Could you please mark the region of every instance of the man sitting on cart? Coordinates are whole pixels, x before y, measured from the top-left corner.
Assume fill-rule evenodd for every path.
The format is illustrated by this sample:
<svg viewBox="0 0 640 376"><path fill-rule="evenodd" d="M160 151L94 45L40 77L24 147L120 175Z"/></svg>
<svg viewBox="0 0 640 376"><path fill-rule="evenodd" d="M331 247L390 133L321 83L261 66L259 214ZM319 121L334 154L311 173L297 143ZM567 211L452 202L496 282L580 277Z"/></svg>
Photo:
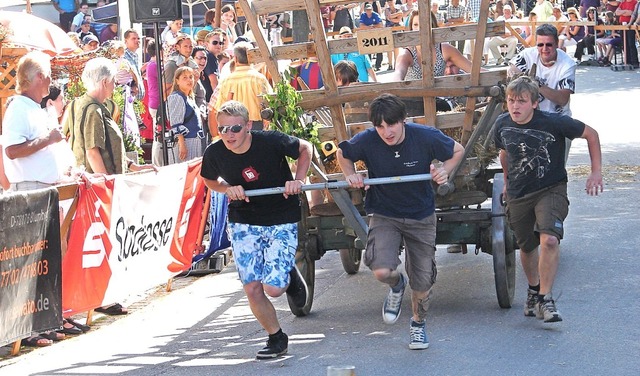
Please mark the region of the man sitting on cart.
<svg viewBox="0 0 640 376"><path fill-rule="evenodd" d="M277 297L286 292L297 307L304 307L309 299L307 286L302 276L295 266L295 254L298 246L297 223L301 218L299 194L310 165L312 148L308 142L276 131L253 131L247 107L237 101L227 101L218 109L216 114L218 130L221 140L209 145L204 153L201 174L208 188L226 195L229 200L228 228L237 270L254 316L269 335L266 347L258 351L257 359L275 358L288 352L288 337L281 329L274 307L266 295ZM278 187L285 186L285 193L281 196L245 197L245 190ZM298 160L294 180L286 157Z"/></svg>
<svg viewBox="0 0 640 376"><path fill-rule="evenodd" d="M412 290L412 316L410 324L410 349L426 349L429 344L426 332L426 318L429 301L429 293L435 282L437 272L435 258L436 219L434 194L430 181L371 186L366 195L365 208L370 218L364 263L371 269L378 280L389 285L390 289L382 308L383 321L388 324L395 324L400 314L403 295L407 282ZM337 152L338 160L347 181L352 188L365 188L363 176L355 171L354 162L361 160L365 162L370 178L423 174L430 173L432 180L439 184L447 183L448 175L461 160L464 150L462 146L433 127L405 122L407 114L405 105L398 97L388 94L383 94L371 102L369 109L369 117L374 127L358 134L348 141L341 142ZM405 267L409 280L397 269L400 264L399 251L404 244L405 250ZM432 162L435 158L444 164L437 169Z"/></svg>

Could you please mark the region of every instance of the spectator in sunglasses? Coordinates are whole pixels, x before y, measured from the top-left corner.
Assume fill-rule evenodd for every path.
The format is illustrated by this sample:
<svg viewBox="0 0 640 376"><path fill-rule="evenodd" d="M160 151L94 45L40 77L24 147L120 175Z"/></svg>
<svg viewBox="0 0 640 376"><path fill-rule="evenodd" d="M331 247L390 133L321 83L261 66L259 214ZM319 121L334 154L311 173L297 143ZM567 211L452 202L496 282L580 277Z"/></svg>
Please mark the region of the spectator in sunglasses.
<svg viewBox="0 0 640 376"><path fill-rule="evenodd" d="M576 62L567 54L558 48L559 37L556 28L550 24L542 24L536 28L536 44L532 47L523 50L510 63L509 71L511 75L529 72L533 64L537 65L535 80L539 83L538 109L542 111L571 116L570 97L575 91L575 80ZM565 155L565 161L568 156L571 141L567 139Z"/></svg>
<svg viewBox="0 0 640 376"><path fill-rule="evenodd" d="M225 39L222 31L218 29L211 32L206 36L207 62L206 66L204 70L204 74L207 78L209 82L209 88L205 84L205 89L207 89L206 100L209 101L212 93L218 85L219 67L217 56L223 52Z"/></svg>

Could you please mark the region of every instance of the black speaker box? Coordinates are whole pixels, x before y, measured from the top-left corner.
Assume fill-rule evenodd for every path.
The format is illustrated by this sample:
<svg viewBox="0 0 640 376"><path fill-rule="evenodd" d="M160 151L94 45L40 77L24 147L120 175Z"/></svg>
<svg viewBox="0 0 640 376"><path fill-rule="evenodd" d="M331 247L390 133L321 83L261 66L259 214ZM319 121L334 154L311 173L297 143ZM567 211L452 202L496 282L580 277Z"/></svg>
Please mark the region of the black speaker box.
<svg viewBox="0 0 640 376"><path fill-rule="evenodd" d="M182 18L182 9L181 0L129 0L129 4L131 21L135 23L149 23L171 21Z"/></svg>

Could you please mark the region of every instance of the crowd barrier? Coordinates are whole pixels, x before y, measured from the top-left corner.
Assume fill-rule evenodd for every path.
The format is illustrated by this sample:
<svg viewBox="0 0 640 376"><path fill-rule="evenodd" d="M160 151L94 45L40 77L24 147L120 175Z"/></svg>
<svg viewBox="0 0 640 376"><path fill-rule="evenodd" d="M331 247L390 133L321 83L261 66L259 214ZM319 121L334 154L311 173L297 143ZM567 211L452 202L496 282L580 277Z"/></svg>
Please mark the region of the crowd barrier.
<svg viewBox="0 0 640 376"><path fill-rule="evenodd" d="M89 189L82 185L61 187L60 194L56 188L6 194L0 197L0 236L2 240L0 257L0 345L5 345L15 341L13 354L19 351L20 339L48 330L61 328L63 318L82 312L88 312L88 322L93 309L120 301L135 293L143 292L171 280L174 276L190 268L196 251L201 249L202 229L201 223L206 220L204 183L200 175L201 159L190 162L162 167L159 172L110 176L105 179L97 179ZM59 201L75 195L73 202L60 227Z"/></svg>

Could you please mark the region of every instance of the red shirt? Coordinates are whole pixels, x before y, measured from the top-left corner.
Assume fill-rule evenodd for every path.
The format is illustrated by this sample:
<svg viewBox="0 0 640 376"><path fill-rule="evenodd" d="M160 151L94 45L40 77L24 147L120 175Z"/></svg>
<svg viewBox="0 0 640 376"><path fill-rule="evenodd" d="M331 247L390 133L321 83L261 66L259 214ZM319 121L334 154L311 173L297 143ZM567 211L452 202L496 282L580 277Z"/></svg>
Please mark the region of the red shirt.
<svg viewBox="0 0 640 376"><path fill-rule="evenodd" d="M630 1L626 1L622 2L618 8L619 9L624 10L628 10L633 11L636 5L637 1L638 0L632 0ZM631 16L630 15L628 16L619 16L620 23L626 22L627 24L630 20Z"/></svg>

